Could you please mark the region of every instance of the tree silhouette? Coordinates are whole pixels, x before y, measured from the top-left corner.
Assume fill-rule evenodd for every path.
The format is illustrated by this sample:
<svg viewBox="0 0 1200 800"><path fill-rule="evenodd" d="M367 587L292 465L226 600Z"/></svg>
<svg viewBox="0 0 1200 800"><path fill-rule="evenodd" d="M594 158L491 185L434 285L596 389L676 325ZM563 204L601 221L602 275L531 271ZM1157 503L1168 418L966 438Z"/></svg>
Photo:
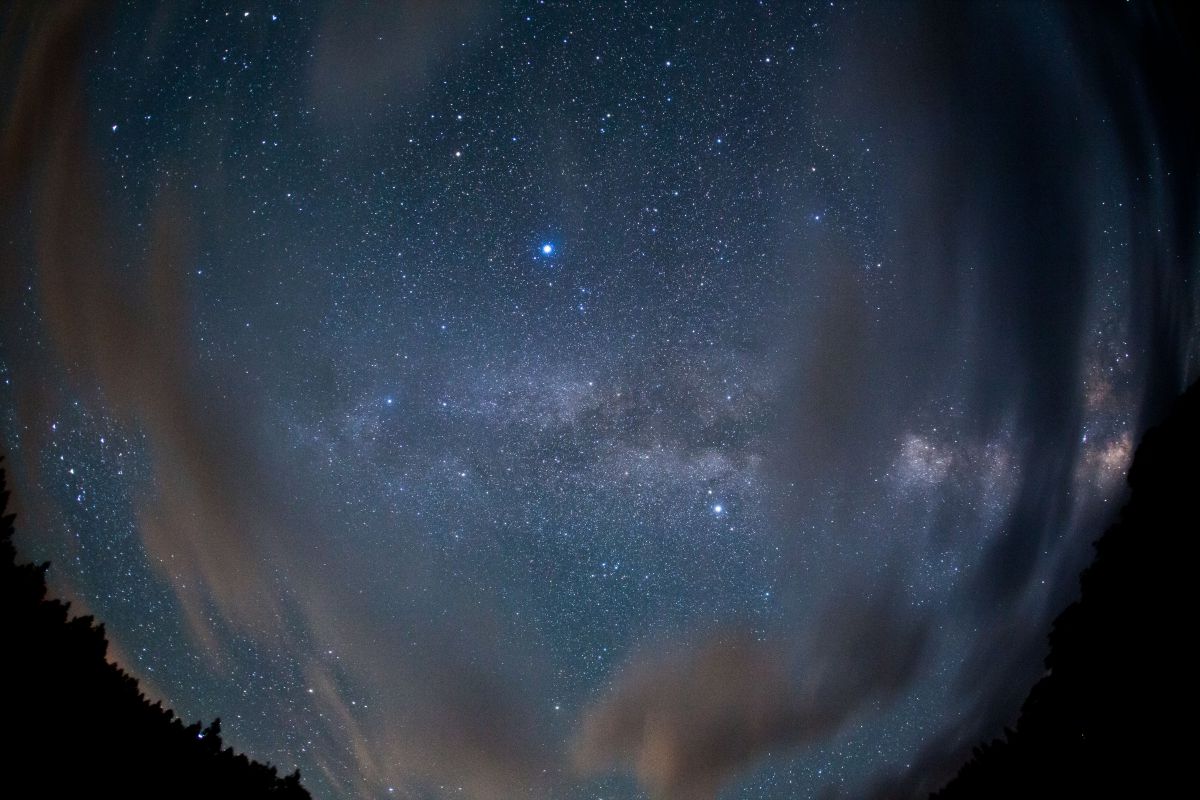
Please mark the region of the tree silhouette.
<svg viewBox="0 0 1200 800"><path fill-rule="evenodd" d="M1182 396L1167 420L1144 435L1129 473L1130 495L1117 520L1095 544L1096 559L1081 575L1081 596L1057 617L1052 628L1045 676L1035 684L1022 707L1016 726L1001 738L979 747L948 785L931 796L937 800L972 798L1089 797L1156 797L1183 794L1184 758L1194 706L1195 687L1189 643L1195 639L1191 586L1197 574L1191 547L1197 532L1197 504L1200 499L1200 383L1196 383Z"/></svg>
<svg viewBox="0 0 1200 800"><path fill-rule="evenodd" d="M108 647L103 625L97 625L91 616L69 618L69 604L47 598L45 573L49 565L17 564L13 541L14 515L5 513L9 496L4 469L0 467L0 638L4 645L2 684L2 720L8 733L0 747L4 763L3 795L23 786L30 795L53 797L186 798L271 798L275 800L306 800L311 796L300 784L299 770L281 778L275 768L235 755L231 747L222 748L219 719L204 729L199 722L187 726L172 712L144 697L136 680L104 658Z"/></svg>

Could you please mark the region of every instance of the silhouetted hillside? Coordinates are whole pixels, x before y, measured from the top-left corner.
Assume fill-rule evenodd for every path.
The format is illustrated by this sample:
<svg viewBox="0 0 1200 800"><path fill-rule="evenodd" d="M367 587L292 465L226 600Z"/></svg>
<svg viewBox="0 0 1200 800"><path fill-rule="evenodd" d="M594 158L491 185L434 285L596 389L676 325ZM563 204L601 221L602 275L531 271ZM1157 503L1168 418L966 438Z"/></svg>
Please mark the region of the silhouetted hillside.
<svg viewBox="0 0 1200 800"><path fill-rule="evenodd" d="M1197 574L1191 546L1198 531L1197 504L1200 499L1200 384L1196 384L1181 398L1169 419L1145 435L1129 472L1130 496L1118 519L1096 543L1096 559L1081 575L1081 598L1069 606L1053 623L1045 676L1031 689L1014 730L1005 731L1005 737L975 749L973 757L934 799L1061 797L1162 797L1189 793L1180 782L1192 738L1190 727L1194 707L1193 658L1188 652L1195 637L1192 588Z"/></svg>
<svg viewBox="0 0 1200 800"><path fill-rule="evenodd" d="M69 604L46 599L45 571L49 565L17 564L12 540L14 515L6 515L8 495L0 468L0 619L4 656L2 709L7 741L1 747L4 769L0 793L7 797L182 798L309 798L296 773L281 778L276 770L222 747L218 720L203 730L199 722L186 727L172 712L148 701L140 691L136 680L105 660L107 645L103 625L95 626L91 616L69 619Z"/></svg>

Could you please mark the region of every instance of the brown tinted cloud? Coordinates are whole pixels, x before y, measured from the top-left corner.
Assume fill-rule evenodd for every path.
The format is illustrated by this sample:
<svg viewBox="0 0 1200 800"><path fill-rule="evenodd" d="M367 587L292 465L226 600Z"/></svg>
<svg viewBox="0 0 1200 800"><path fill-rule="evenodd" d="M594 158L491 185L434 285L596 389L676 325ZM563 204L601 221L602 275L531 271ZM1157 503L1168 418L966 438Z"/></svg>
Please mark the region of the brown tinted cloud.
<svg viewBox="0 0 1200 800"><path fill-rule="evenodd" d="M227 655L228 630L238 631L265 648L284 651L304 666L314 702L323 715L329 752L350 753L350 762L334 759L323 768L330 783L352 794L390 784L411 790L453 782L480 798L502 798L541 782L548 749L537 740L523 683L538 674L535 655L500 652L487 612L444 595L417 567L386 576L391 591L408 592L455 614L453 627L437 626L420 617L381 618L360 607L348 576L353 556L337 551L336 522L306 505L284 462L276 457L248 392L235 377L202 363L194 337L186 275L194 267L196 215L183 193L163 187L142 226L132 229L106 192L104 172L91 148L81 69L90 38L105 23L105 3L19 4L9 13L28 33L0 143L1 211L11 220L24 220L28 204L32 229L4 250L4 299L11 304L23 296L18 260L34 258L36 299L52 351L76 390L100 402L124 429L143 438L154 477L137 495L137 529L153 567L172 588L197 649L215 669ZM279 589L285 579L313 587L303 598L287 597ZM410 52L401 66L402 78L425 70ZM322 531L297 548L296 531ZM341 657L333 667L320 656L335 649ZM39 410L35 402L21 411L31 418ZM380 698L366 705L348 697Z"/></svg>
<svg viewBox="0 0 1200 800"><path fill-rule="evenodd" d="M730 628L712 632L697 646L678 648L666 655L645 655L621 674L613 691L588 710L573 754L578 767L585 772L618 767L632 771L653 797L668 800L713 798L731 778L767 754L828 738L866 709L885 705L906 687L921 664L929 634L926 620L905 605L893 589L882 588L847 597L828 607L807 630L778 637L755 637L748 629Z"/></svg>

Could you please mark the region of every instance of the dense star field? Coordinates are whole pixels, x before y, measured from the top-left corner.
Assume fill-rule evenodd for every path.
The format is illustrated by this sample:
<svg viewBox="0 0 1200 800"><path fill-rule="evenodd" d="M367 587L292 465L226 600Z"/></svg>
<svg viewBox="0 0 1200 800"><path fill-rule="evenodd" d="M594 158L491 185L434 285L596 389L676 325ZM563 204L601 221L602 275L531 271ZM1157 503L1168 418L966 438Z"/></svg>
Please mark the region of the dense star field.
<svg viewBox="0 0 1200 800"><path fill-rule="evenodd" d="M315 798L821 798L929 792L948 778L970 747L1010 721L1040 669L1048 623L1076 594L1078 573L1124 492L1123 476L1138 436L1199 373L1195 53L1171 6L1015 4L435 2L389 3L17 3L0 12L0 413L23 558L52 561L51 589L106 622L114 659L186 719L220 717L229 744L301 775Z"/></svg>

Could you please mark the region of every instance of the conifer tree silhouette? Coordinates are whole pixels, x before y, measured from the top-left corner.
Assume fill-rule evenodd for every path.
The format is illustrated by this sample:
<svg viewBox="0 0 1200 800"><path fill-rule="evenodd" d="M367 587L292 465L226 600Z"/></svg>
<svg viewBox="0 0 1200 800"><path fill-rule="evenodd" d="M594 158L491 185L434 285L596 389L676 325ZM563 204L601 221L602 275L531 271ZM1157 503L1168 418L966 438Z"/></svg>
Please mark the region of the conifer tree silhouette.
<svg viewBox="0 0 1200 800"><path fill-rule="evenodd" d="M0 712L8 734L0 749L4 773L0 781L0 795L7 797L224 798L271 798L275 800L309 800L310 795L300 784L299 770L281 779L274 768L222 748L219 718L203 729L200 722L187 726L171 711L145 698L135 679L105 659L108 646L103 625L97 625L91 616L69 618L69 604L47 598L45 575L49 565L17 564L13 541L14 515L6 513L9 496L4 468L0 462L0 641L4 641L0 683Z"/></svg>

